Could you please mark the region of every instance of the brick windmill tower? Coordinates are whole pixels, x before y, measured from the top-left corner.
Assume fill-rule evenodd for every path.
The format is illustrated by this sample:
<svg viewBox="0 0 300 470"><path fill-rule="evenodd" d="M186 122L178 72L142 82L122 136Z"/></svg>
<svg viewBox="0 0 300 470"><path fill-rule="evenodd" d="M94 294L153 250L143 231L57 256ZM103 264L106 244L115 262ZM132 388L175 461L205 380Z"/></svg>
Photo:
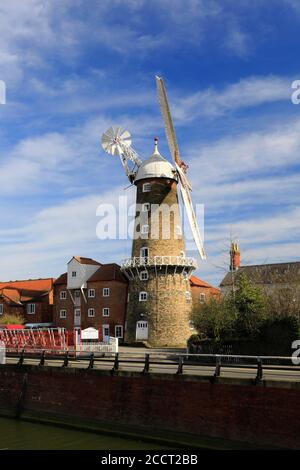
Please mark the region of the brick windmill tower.
<svg viewBox="0 0 300 470"><path fill-rule="evenodd" d="M135 223L131 257L122 263L122 270L129 280L129 290L126 323L125 342L132 343L143 341L151 346L184 346L191 332L189 320L192 305L189 278L196 265L196 260L186 256L179 206L177 188L179 184L183 201L194 238L201 258L205 257L204 251L189 193L191 187L186 176L187 167L180 158L164 85L161 78L156 77L159 99L169 145L174 164L169 163L159 152L157 139L155 139L153 152L149 158L142 161L131 145L130 135L128 131L123 131L119 128L111 128L102 136L102 145L105 151L113 155L119 156L128 178L136 187L136 206Z"/></svg>

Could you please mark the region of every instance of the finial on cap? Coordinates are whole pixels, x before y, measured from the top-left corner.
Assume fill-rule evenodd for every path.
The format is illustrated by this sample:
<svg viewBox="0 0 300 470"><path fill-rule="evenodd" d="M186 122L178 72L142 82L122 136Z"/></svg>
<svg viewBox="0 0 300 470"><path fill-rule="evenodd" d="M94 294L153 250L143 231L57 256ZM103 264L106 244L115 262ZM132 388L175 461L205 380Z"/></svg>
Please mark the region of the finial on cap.
<svg viewBox="0 0 300 470"><path fill-rule="evenodd" d="M159 153L158 150L158 138L156 137L154 137L154 152L152 153Z"/></svg>

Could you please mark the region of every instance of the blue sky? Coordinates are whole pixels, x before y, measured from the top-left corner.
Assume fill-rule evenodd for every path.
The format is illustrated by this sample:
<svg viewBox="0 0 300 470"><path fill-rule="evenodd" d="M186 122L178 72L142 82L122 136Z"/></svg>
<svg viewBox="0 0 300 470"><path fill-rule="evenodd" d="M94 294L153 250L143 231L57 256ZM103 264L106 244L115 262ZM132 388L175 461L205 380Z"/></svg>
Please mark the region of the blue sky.
<svg viewBox="0 0 300 470"><path fill-rule="evenodd" d="M154 134L160 137L160 153L169 158L155 90L154 74L163 75L167 87L182 157L189 164L194 203L205 203L205 241L207 261L199 263L198 276L217 285L223 276L228 262L228 245L231 237L240 240L243 264L300 260L300 217L299 196L300 174L300 107L291 103L291 82L300 78L299 53L300 3L296 0L210 0L0 0L0 79L7 83L7 105L0 105L0 187L1 207L0 240L0 276L1 280L36 277L59 276L72 255L90 256L102 262L119 262L130 254L130 241L98 240L96 236L96 208L101 203L117 201L119 195L127 194L130 200L134 200L133 190L123 190L128 185L119 162L105 155L99 145L100 134L113 123L131 131L135 149L145 158L151 154Z"/></svg>

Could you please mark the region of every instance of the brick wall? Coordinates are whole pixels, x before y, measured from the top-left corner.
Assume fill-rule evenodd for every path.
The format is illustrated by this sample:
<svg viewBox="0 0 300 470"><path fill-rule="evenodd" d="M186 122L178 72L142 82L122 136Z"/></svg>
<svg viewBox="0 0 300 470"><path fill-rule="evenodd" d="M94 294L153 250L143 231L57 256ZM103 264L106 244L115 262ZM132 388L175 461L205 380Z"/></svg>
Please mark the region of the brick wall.
<svg viewBox="0 0 300 470"><path fill-rule="evenodd" d="M270 382L261 386L250 385L250 381L233 381L233 383L211 383L203 380L178 376L129 374L117 376L111 376L103 371L91 370L47 368L30 367L0 366L0 408L13 411L17 402L23 378L26 374L28 382L25 403L25 410L42 412L45 417L55 414L75 417L118 425L138 426L155 433L155 429L196 434L248 442L263 446L274 446L294 448L300 448L300 395L299 383L272 386Z"/></svg>

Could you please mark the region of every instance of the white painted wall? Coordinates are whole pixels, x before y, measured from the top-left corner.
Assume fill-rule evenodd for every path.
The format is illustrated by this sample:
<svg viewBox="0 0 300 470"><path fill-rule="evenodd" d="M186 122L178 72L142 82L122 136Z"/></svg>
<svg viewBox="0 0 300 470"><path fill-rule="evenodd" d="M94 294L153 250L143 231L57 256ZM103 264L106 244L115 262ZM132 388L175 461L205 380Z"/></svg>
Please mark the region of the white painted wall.
<svg viewBox="0 0 300 470"><path fill-rule="evenodd" d="M67 289L80 289L81 287L86 288L86 283L89 278L99 269L100 265L88 265L79 263L74 257L68 264ZM76 277L72 277L72 273L74 270L76 273Z"/></svg>

